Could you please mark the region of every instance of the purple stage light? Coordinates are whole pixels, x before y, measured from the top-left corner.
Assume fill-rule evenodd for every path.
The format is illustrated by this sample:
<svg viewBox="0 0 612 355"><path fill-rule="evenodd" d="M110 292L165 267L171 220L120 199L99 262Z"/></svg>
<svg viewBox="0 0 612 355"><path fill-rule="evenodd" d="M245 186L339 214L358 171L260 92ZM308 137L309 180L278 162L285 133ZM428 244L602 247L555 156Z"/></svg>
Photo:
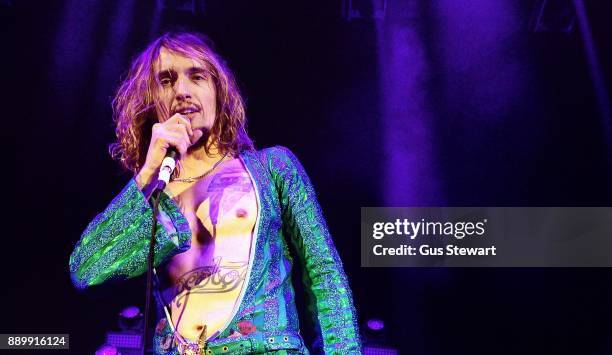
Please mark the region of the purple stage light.
<svg viewBox="0 0 612 355"><path fill-rule="evenodd" d="M129 306L125 308L120 312L120 316L124 318L133 318L139 315L140 313L140 311L138 307L134 306Z"/></svg>
<svg viewBox="0 0 612 355"><path fill-rule="evenodd" d="M138 307L134 306L128 306L122 310L119 314L119 318L118 323L120 329L126 331L138 331L142 329L143 323L143 315Z"/></svg>
<svg viewBox="0 0 612 355"><path fill-rule="evenodd" d="M364 355L397 355L398 353L397 349L385 347L365 346L363 350Z"/></svg>
<svg viewBox="0 0 612 355"><path fill-rule="evenodd" d="M375 331L381 331L383 328L384 330L384 321L380 319L374 318L367 321L367 326L370 330Z"/></svg>
<svg viewBox="0 0 612 355"><path fill-rule="evenodd" d="M106 344L101 347L95 352L95 355L120 355L121 353L118 349L117 347L110 345Z"/></svg>

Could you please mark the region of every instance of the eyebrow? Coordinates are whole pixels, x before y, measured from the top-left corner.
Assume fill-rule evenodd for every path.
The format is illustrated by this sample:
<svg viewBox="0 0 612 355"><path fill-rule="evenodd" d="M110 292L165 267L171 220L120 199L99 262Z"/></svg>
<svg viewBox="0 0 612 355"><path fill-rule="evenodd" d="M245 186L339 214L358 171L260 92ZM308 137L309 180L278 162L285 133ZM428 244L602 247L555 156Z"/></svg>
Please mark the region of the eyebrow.
<svg viewBox="0 0 612 355"><path fill-rule="evenodd" d="M164 78L169 76L172 77L176 75L176 70L173 68L167 68L169 69L164 69L159 71L157 75L159 79L160 78ZM187 73L190 74L202 73L206 74L210 73L208 69L201 67L197 66L193 66L187 69Z"/></svg>

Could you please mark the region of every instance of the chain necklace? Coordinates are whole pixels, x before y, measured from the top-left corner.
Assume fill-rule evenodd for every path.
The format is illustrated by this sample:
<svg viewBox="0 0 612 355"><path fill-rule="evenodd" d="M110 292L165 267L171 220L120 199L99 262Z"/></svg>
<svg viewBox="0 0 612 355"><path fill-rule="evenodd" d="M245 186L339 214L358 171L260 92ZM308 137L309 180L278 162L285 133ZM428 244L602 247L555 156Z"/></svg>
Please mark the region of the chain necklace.
<svg viewBox="0 0 612 355"><path fill-rule="evenodd" d="M198 176L193 177L181 178L177 178L170 180L174 182L191 183L197 181L205 177L211 173L225 158L228 154L230 152L226 152L211 168L204 173Z"/></svg>

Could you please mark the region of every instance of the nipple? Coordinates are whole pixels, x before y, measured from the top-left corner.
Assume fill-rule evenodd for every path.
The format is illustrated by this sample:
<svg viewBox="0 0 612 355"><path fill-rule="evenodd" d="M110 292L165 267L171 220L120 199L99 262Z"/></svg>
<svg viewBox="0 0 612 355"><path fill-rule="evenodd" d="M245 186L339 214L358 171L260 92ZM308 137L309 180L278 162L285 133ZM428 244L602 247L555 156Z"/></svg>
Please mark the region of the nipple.
<svg viewBox="0 0 612 355"><path fill-rule="evenodd" d="M246 217L248 213L245 209L241 208L240 208L236 210L236 216L239 218L244 218Z"/></svg>

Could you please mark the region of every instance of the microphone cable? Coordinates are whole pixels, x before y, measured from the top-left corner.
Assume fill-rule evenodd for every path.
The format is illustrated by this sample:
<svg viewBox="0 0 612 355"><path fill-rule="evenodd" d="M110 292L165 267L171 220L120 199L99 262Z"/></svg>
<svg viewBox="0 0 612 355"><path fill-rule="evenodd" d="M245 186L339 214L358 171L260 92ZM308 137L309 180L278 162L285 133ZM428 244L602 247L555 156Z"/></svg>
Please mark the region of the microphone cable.
<svg viewBox="0 0 612 355"><path fill-rule="evenodd" d="M149 336L149 320L151 303L152 287L153 262L154 260L154 248L156 241L157 217L160 199L161 189L154 188L150 195L146 199L152 198L151 204L153 209L151 234L147 259L146 293L144 316L144 328L141 346L142 351L142 355L146 355L146 346L148 342L147 340Z"/></svg>

